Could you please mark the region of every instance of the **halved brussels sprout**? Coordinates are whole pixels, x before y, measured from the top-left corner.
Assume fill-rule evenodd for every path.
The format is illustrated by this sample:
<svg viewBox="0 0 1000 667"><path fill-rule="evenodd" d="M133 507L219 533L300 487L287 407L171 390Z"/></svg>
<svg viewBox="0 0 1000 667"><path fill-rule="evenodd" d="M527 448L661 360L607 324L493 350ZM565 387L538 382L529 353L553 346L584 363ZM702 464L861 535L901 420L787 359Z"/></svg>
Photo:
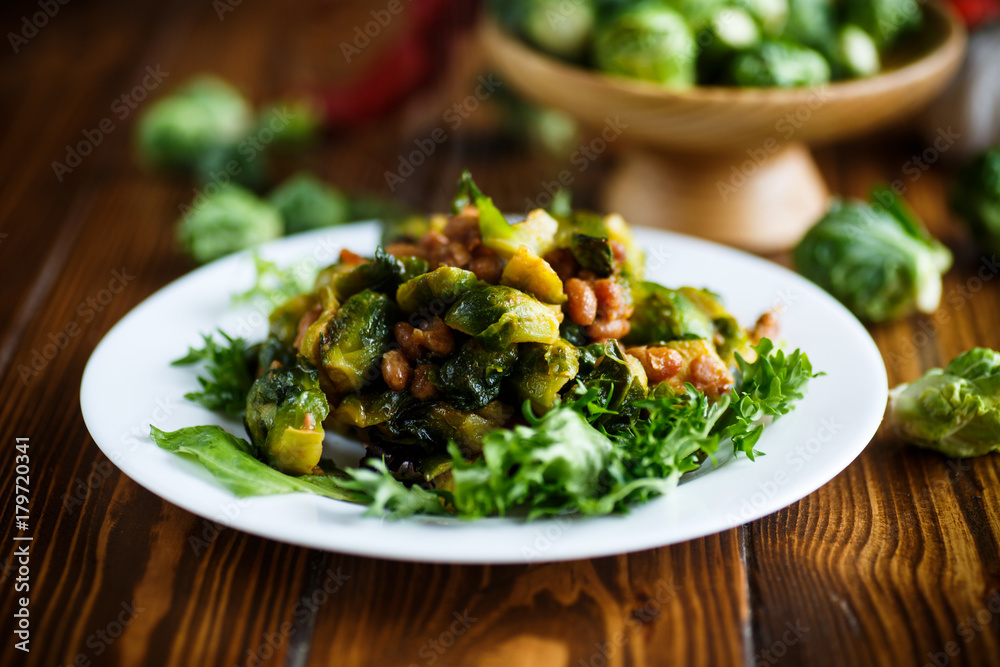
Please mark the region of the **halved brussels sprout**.
<svg viewBox="0 0 1000 667"><path fill-rule="evenodd" d="M647 376L640 362L635 358L627 354L617 340L611 340L593 344L580 351L579 370L577 376L588 389L596 386L599 392L599 403L614 412L600 416L597 421L607 428L612 429L619 424L629 424L638 410L633 403L646 397L648 385Z"/></svg>
<svg viewBox="0 0 1000 667"><path fill-rule="evenodd" d="M555 311L527 294L510 287L497 285L478 287L463 294L445 316L445 323L451 328L476 337L484 347L495 351L502 350L514 343L531 342L551 344L559 338L560 320Z"/></svg>
<svg viewBox="0 0 1000 667"><path fill-rule="evenodd" d="M529 294L545 304L562 304L568 299L563 288L563 284L558 275L546 261L535 254L526 246L522 245L507 263L502 272L500 284L520 290Z"/></svg>
<svg viewBox="0 0 1000 667"><path fill-rule="evenodd" d="M319 336L319 353L322 367L336 393L343 394L357 391L368 381L380 376L378 369L383 353L392 340L392 328L397 314L395 304L383 294L370 290L364 290L348 299L335 313Z"/></svg>
<svg viewBox="0 0 1000 667"><path fill-rule="evenodd" d="M487 349L475 339L469 339L464 343L456 354L439 367L433 380L434 384L442 393L448 401L460 410L473 410L483 407L498 396L503 378L512 373L517 357L517 346L512 344L497 350Z"/></svg>
<svg viewBox="0 0 1000 667"><path fill-rule="evenodd" d="M276 308L269 317L269 331L270 335L280 340L284 345L292 346L298 334L298 325L304 315L318 305L318 300L315 294L303 294L290 299Z"/></svg>
<svg viewBox="0 0 1000 667"><path fill-rule="evenodd" d="M415 277L400 285L396 292L396 300L401 310L407 315L427 308L432 314L441 314L463 294L476 287L478 283L476 275L470 271L449 266L444 266Z"/></svg>
<svg viewBox="0 0 1000 667"><path fill-rule="evenodd" d="M684 290L672 290L656 283L644 281L634 285L633 290L634 309L630 324L629 334L622 340L628 345L640 345L686 338L712 338L714 331L711 317L701 310L698 306Z"/></svg>
<svg viewBox="0 0 1000 667"><path fill-rule="evenodd" d="M328 400L319 386L318 371L295 366L271 369L255 381L248 395L245 426L253 444L257 456L279 470L294 475L310 474L320 460L324 435L322 424L329 411Z"/></svg>
<svg viewBox="0 0 1000 667"><path fill-rule="evenodd" d="M590 236L578 233L573 233L570 248L574 258L582 268L592 271L599 277L608 277L614 273L614 259L613 250L609 239Z"/></svg>
<svg viewBox="0 0 1000 667"><path fill-rule="evenodd" d="M403 283L426 272L429 268L426 260L416 257L397 258L387 253L380 247L376 251L374 259L358 264L339 262L321 271L317 278L316 287L330 286L337 298L343 300L363 290L368 289L394 296L398 287Z"/></svg>
<svg viewBox="0 0 1000 667"><path fill-rule="evenodd" d="M605 239L619 243L625 248L626 259L621 269L622 276L634 280L642 279L644 267L644 253L635 241L631 229L622 217L617 214L602 216L593 212L578 210L570 216L560 218L558 231L556 237L556 246L560 248L568 248L573 251L574 239L578 234L595 239ZM593 263L587 255L574 251L574 258L585 268L595 269L585 265Z"/></svg>
<svg viewBox="0 0 1000 667"><path fill-rule="evenodd" d="M568 382L577 376L579 369L579 353L576 347L562 339L551 345L527 344L521 348L521 354L510 380L514 387L520 402L530 401L533 410L540 415L552 408L559 393Z"/></svg>

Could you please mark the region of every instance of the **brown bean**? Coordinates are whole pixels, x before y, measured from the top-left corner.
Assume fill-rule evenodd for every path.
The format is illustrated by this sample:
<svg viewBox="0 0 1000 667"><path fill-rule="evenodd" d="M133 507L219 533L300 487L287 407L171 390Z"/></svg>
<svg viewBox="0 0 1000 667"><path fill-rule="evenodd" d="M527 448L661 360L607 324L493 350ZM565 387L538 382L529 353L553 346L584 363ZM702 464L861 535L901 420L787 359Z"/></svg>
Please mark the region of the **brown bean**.
<svg viewBox="0 0 1000 667"><path fill-rule="evenodd" d="M497 256L483 255L485 256L474 257L467 268L474 273L479 279L491 284L497 284L502 276L503 264L503 260Z"/></svg>
<svg viewBox="0 0 1000 667"><path fill-rule="evenodd" d="M413 380L410 387L410 392L413 397L423 401L428 400L437 396L437 390L430 377L433 366L429 364L423 364L416 367L414 371Z"/></svg>
<svg viewBox="0 0 1000 667"><path fill-rule="evenodd" d="M728 391L734 383L734 378L724 364L716 357L709 355L702 355L692 360L689 369L691 383L698 389L711 396L719 396Z"/></svg>
<svg viewBox="0 0 1000 667"><path fill-rule="evenodd" d="M414 341L434 354L445 356L451 354L455 345L452 330L444 323L443 319L439 317L435 317L431 322L420 330L414 330Z"/></svg>
<svg viewBox="0 0 1000 667"><path fill-rule="evenodd" d="M595 321L592 325L588 326L585 331L588 337L596 341L600 341L612 339L620 339L627 335L630 329L630 323L627 319L609 320L600 319Z"/></svg>
<svg viewBox="0 0 1000 667"><path fill-rule="evenodd" d="M409 383L411 373L411 368L405 356L401 350L397 349L392 349L383 355L381 367L383 378L391 390L396 391L404 391Z"/></svg>
<svg viewBox="0 0 1000 667"><path fill-rule="evenodd" d="M570 318L577 324L583 326L588 326L593 324L597 313L598 303L594 290L585 282L576 278L572 278L565 283L565 291L568 298L567 307Z"/></svg>
<svg viewBox="0 0 1000 667"><path fill-rule="evenodd" d="M414 334L417 330L411 325L405 322L398 322L394 328L394 336L397 343L409 361L415 361L422 357L423 351L414 339Z"/></svg>
<svg viewBox="0 0 1000 667"><path fill-rule="evenodd" d="M601 279L593 282L593 290L597 298L597 312L602 319L611 320L628 319L632 314L632 305L624 290L623 286L613 279Z"/></svg>

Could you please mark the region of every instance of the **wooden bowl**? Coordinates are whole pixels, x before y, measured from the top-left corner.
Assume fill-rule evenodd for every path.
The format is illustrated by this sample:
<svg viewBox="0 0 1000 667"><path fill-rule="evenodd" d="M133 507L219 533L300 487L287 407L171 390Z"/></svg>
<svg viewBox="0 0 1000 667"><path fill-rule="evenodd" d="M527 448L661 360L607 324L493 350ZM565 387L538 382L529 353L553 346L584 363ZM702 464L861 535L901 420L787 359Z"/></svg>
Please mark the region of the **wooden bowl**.
<svg viewBox="0 0 1000 667"><path fill-rule="evenodd" d="M886 59L883 71L873 77L838 82L812 89L761 89L726 87L696 87L678 92L652 83L608 75L557 60L531 48L490 21L483 22L481 34L486 54L506 82L532 101L567 112L595 130L589 153L594 156L611 144L623 148L621 158L603 193L603 206L624 215L630 222L685 232L763 253L793 246L825 210L828 192L805 144L831 141L868 132L913 114L940 92L960 65L967 40L964 28L951 10L931 0L924 5L924 26Z"/></svg>

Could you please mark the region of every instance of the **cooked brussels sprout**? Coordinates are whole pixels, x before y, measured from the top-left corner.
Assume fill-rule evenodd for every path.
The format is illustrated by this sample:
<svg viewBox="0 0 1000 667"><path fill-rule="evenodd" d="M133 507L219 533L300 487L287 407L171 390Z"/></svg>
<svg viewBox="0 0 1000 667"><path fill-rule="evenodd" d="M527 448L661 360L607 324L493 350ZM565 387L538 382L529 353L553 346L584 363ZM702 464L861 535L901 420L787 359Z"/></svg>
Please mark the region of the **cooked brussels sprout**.
<svg viewBox="0 0 1000 667"><path fill-rule="evenodd" d="M428 267L427 261L417 257L397 258L387 253L379 246L373 259L361 262L341 261L320 271L316 282L317 288L328 286L333 290L333 294L341 301L363 290L368 289L389 295L394 297L400 285L426 272Z"/></svg>
<svg viewBox="0 0 1000 667"><path fill-rule="evenodd" d="M623 12L596 30L593 47L593 59L599 69L609 73L656 82L675 88L687 88L694 84L697 47L693 34L682 16L667 6L654 3L645 3Z"/></svg>
<svg viewBox="0 0 1000 667"><path fill-rule="evenodd" d="M922 21L922 12L918 0L846 0L845 14L847 21L858 26L874 38L880 48L885 49L895 44L902 35L920 25Z"/></svg>
<svg viewBox="0 0 1000 667"><path fill-rule="evenodd" d="M286 233L294 233L341 224L347 220L347 202L344 196L336 189L324 183L308 172L301 172L290 177L269 194L269 201L280 213L285 223Z"/></svg>
<svg viewBox="0 0 1000 667"><path fill-rule="evenodd" d="M711 316L701 310L688 294L680 290L673 290L651 282L641 282L633 285L633 314L630 320L630 331L624 339L625 344L640 345L686 338L712 338L714 330Z"/></svg>
<svg viewBox="0 0 1000 667"><path fill-rule="evenodd" d="M328 399L320 388L317 370L298 367L283 367L270 370L255 381L248 395L245 425L255 449L256 456L281 471L295 475L310 474L321 458L324 433L322 423L329 411Z"/></svg>
<svg viewBox="0 0 1000 667"><path fill-rule="evenodd" d="M897 432L912 444L937 451L950 457L960 458L976 456L1000 450L1000 354L987 348L975 348L956 357L944 369L934 368L913 383L900 385L891 391L889 420Z"/></svg>
<svg viewBox="0 0 1000 667"><path fill-rule="evenodd" d="M559 393L569 381L575 378L579 369L579 353L575 346L562 339L551 345L527 344L522 347L519 359L511 379L520 402L530 401L535 414L541 414L552 408Z"/></svg>
<svg viewBox="0 0 1000 667"><path fill-rule="evenodd" d="M502 380L513 371L517 356L517 345L511 344L494 351L486 348L474 339L469 339L459 348L458 352L439 367L433 380L434 384L451 404L461 410L473 410L481 408L498 397Z"/></svg>
<svg viewBox="0 0 1000 667"><path fill-rule="evenodd" d="M625 250L625 260L621 267L621 272L624 277L635 280L641 280L645 261L643 251L635 241L631 229L620 215L614 214L604 216L586 211L574 211L571 216L562 217L558 223L558 230L555 237L555 246L561 248L569 248L573 251L575 238L580 235L600 240L605 239L611 242L619 243ZM598 249L592 246L586 252L576 239L577 248L573 255L579 264L597 273L606 259L599 257L600 253L606 253L608 249ZM590 243L599 244L587 240L584 244ZM596 249L598 256L591 254Z"/></svg>
<svg viewBox="0 0 1000 667"><path fill-rule="evenodd" d="M527 4L526 13L522 25L523 32L528 39L544 51L563 58L575 60L581 57L586 51L595 22L594 6L590 0L536 0Z"/></svg>
<svg viewBox="0 0 1000 667"><path fill-rule="evenodd" d="M612 412L601 415L596 421L610 430L621 424L629 423L639 411L633 403L646 397L648 386L647 376L640 362L634 357L625 353L620 343L616 339L590 345L580 351L577 379L581 380L586 388L597 388L599 392L599 403Z"/></svg>
<svg viewBox="0 0 1000 667"><path fill-rule="evenodd" d="M395 304L383 294L370 290L364 290L351 297L337 310L320 336L319 351L322 367L336 393L345 394L358 391L366 384L376 378L381 378L379 367L383 353L392 340L392 327L397 315Z"/></svg>
<svg viewBox="0 0 1000 667"><path fill-rule="evenodd" d="M318 298L313 294L302 294L288 300L274 309L269 317L269 334L279 340L286 345L292 345L298 334L298 325L304 315L318 305Z"/></svg>
<svg viewBox="0 0 1000 667"><path fill-rule="evenodd" d="M951 205L954 211L967 222L971 230L981 246L994 252L1000 252L1000 145L977 157L960 172L951 196Z"/></svg>
<svg viewBox="0 0 1000 667"><path fill-rule="evenodd" d="M415 277L400 285L396 293L396 300L401 310L408 315L425 309L432 314L441 314L461 296L478 285L478 278L470 271L448 266L443 266L432 271Z"/></svg>
<svg viewBox="0 0 1000 667"><path fill-rule="evenodd" d="M785 87L816 86L828 83L831 77L830 66L821 54L807 47L784 41L771 40L762 42L754 48L737 56L733 61L731 67L731 78L735 84L748 87Z"/></svg>
<svg viewBox="0 0 1000 667"><path fill-rule="evenodd" d="M204 263L236 251L243 250L280 237L283 230L282 221L277 211L266 202L259 199L252 193L238 186L231 185L219 189L215 194L207 195L184 213L178 221L177 232L180 245L199 263Z"/></svg>
<svg viewBox="0 0 1000 667"><path fill-rule="evenodd" d="M861 77L870 76L878 72L882 68L877 45L869 34L855 25L848 24L841 27L838 31L832 61L839 77Z"/></svg>
<svg viewBox="0 0 1000 667"><path fill-rule="evenodd" d="M450 328L476 337L485 348L496 351L504 349L513 343L534 342L550 344L558 340L560 321L555 311L528 295L513 288L498 285L478 287L464 293L445 315L444 321Z"/></svg>
<svg viewBox="0 0 1000 667"><path fill-rule="evenodd" d="M500 284L522 291L547 304L562 304L567 300L562 281L549 264L543 259L534 254L527 246L521 246L504 268L501 277Z"/></svg>
<svg viewBox="0 0 1000 667"><path fill-rule="evenodd" d="M609 239L594 237L583 234L575 233L572 237L570 248L574 258L580 267L591 271L601 278L611 276L614 271L614 253Z"/></svg>
<svg viewBox="0 0 1000 667"><path fill-rule="evenodd" d="M199 76L187 82L171 94L156 101L143 112L136 125L136 140L140 158L150 165L168 168L192 168L210 150L228 145L245 136L252 126L251 107L238 91L222 80L211 76Z"/></svg>
<svg viewBox="0 0 1000 667"><path fill-rule="evenodd" d="M710 318L715 334L712 339L715 343L719 355L730 368L736 365L735 354L739 353L746 359L752 359L754 354L747 331L738 322L724 307L719 297L706 289L699 289L691 287L682 287L678 291L694 304L700 311Z"/></svg>
<svg viewBox="0 0 1000 667"><path fill-rule="evenodd" d="M793 252L794 262L801 273L836 297L859 317L874 322L882 322L902 317L916 310L929 314L936 310L942 293L942 274L951 266L952 254L928 233L920 220L889 190L877 189L872 196L879 204L871 205L858 201L836 200L827 213L805 236Z"/></svg>

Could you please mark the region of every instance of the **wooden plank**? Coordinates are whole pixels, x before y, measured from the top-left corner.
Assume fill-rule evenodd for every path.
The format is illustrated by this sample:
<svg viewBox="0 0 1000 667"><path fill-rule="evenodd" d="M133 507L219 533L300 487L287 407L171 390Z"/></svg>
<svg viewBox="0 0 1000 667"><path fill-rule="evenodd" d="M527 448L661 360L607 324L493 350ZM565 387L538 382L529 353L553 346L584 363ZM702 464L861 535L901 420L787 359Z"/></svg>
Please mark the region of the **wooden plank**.
<svg viewBox="0 0 1000 667"><path fill-rule="evenodd" d="M749 607L740 557L739 531L735 530L673 547L608 558L562 563L489 567L416 564L330 555L331 566L351 576L343 588L319 609L308 665L539 665L641 665L672 664L742 665L744 657L743 627L749 622Z"/></svg>
<svg viewBox="0 0 1000 667"><path fill-rule="evenodd" d="M857 462L820 490L791 507L751 524L749 570L754 610L754 634L757 664L841 665L846 664L991 664L1000 653L1000 559L998 551L997 479L1000 463L996 455L958 462L906 447L884 427ZM1000 348L1000 282L988 271L984 282L978 273L984 258L965 241L967 235L951 219L945 205L946 183L940 173L928 172L909 184L908 199L935 232L956 245L956 269L946 277L942 308L932 317L916 316L900 322L870 328L886 362L890 386L919 377L927 368L941 364L974 345ZM892 151L846 156L853 168L840 171L847 190L860 196L872 181L897 179L910 151L901 144Z"/></svg>

